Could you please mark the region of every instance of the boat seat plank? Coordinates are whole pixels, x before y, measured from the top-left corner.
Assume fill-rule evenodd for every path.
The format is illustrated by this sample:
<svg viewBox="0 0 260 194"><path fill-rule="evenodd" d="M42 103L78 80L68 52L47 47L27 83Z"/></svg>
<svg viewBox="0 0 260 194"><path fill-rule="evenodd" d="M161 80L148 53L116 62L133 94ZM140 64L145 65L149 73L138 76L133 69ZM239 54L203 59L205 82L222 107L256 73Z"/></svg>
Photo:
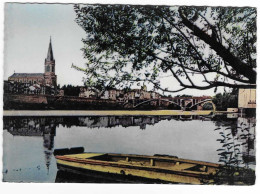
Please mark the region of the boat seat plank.
<svg viewBox="0 0 260 194"><path fill-rule="evenodd" d="M73 158L79 158L84 159L100 156L105 154L102 153L81 153L83 154L78 154L64 155L65 156Z"/></svg>
<svg viewBox="0 0 260 194"><path fill-rule="evenodd" d="M195 166L197 164L183 163L181 164L172 166L171 169L176 170L184 170Z"/></svg>

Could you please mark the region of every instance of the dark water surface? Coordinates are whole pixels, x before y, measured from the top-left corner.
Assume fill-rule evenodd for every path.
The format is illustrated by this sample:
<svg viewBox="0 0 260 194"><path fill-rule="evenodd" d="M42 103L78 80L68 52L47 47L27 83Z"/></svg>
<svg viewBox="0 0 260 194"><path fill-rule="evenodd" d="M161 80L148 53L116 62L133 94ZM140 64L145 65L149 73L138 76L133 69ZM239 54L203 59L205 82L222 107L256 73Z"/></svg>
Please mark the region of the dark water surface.
<svg viewBox="0 0 260 194"><path fill-rule="evenodd" d="M199 116L188 117L174 116L147 116L143 117L133 116L99 117L95 116L91 117L4 117L4 124L3 141L4 145L3 158L3 180L9 182L71 182L84 182L79 178L57 173L57 168L55 158L53 154L54 149L59 148L84 147L86 152L116 153L129 154L142 154L146 155L163 154L174 155L183 158L246 167L255 169L255 117L248 118L233 114L229 115L215 116L210 118ZM91 178L85 182L103 182L102 180Z"/></svg>

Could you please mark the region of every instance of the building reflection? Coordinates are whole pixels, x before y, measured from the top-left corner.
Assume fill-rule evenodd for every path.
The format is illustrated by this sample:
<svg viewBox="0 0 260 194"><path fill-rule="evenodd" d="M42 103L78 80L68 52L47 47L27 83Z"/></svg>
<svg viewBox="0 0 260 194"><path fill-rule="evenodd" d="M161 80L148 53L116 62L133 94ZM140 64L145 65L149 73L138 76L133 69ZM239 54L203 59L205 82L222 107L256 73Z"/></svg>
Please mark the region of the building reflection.
<svg viewBox="0 0 260 194"><path fill-rule="evenodd" d="M56 134L56 130L57 122L51 118L29 117L4 117L3 122L4 120L4 130L6 130L11 134L14 136L27 136L42 137L43 139L43 147L45 159L45 162L47 170L49 171L49 167L51 162L52 155L54 147L54 137Z"/></svg>
<svg viewBox="0 0 260 194"><path fill-rule="evenodd" d="M171 119L179 120L202 119L201 117L197 116L190 117L180 116L131 116L122 116L112 117L114 116L106 117L93 116L91 117L4 117L3 121L4 125L4 129L14 136L24 136L43 137L43 147L46 167L48 171L51 160L54 147L54 138L56 135L56 128L60 125L69 128L75 126L91 128L110 128L120 126L124 127L137 126L142 130L146 129L147 125L154 125L159 122L163 120L173 120Z"/></svg>
<svg viewBox="0 0 260 194"><path fill-rule="evenodd" d="M219 155L220 157L219 162L232 165L235 164L241 165L242 164L250 165L255 163L255 118L247 118L232 116L223 116L208 117L200 116L113 116L105 117L107 116L76 117L4 117L4 129L14 136L28 136L43 137L43 147L45 158L46 168L49 169L50 164L54 147L54 138L56 135L56 128L60 126L60 125L68 128L75 126L79 127L94 128L110 128L119 126L124 127L136 126L142 130L146 129L148 125L155 125L160 122L166 120L176 120L188 122L194 120L213 121L218 128L216 129L221 137L222 138L215 141L220 141L222 147L218 149Z"/></svg>
<svg viewBox="0 0 260 194"><path fill-rule="evenodd" d="M138 126L142 129L146 129L146 125L154 125L159 122L165 120L181 120L185 121L192 120L211 120L211 118L207 118L202 116L194 115L196 116L99 116L77 117L4 117L4 129L8 130L8 132L15 136L44 136L44 134L55 134L56 128L60 125L65 127L70 128L74 126L79 126L90 128L110 128L120 126L125 127Z"/></svg>
<svg viewBox="0 0 260 194"><path fill-rule="evenodd" d="M45 161L46 167L49 173L49 167L50 165L53 152L54 144L54 138L55 134L51 133L44 133L43 136L43 145L44 149Z"/></svg>

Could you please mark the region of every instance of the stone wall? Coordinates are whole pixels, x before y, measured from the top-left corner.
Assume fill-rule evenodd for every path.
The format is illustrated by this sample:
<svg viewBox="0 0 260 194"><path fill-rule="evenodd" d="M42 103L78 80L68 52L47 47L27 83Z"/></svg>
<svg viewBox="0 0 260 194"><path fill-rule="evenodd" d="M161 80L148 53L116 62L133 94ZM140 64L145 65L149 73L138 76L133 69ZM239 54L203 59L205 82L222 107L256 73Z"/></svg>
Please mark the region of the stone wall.
<svg viewBox="0 0 260 194"><path fill-rule="evenodd" d="M89 99L80 97L68 96L61 97L55 96L47 96L48 106L59 110L84 110L101 110L116 109L120 109L121 106L115 100L103 99Z"/></svg>
<svg viewBox="0 0 260 194"><path fill-rule="evenodd" d="M13 94L4 94L4 99L3 97L4 105L4 110L40 110L45 109L45 108L47 104L47 100L46 96L42 95L33 95L21 94L17 95Z"/></svg>
<svg viewBox="0 0 260 194"><path fill-rule="evenodd" d="M98 110L119 109L121 108L120 104L118 104L115 100L111 100L99 99L100 100L93 99L89 99L77 97L69 96L61 96L39 95L31 95L21 94L17 95L13 94L5 94L4 97L4 109L7 110L11 109L28 110L32 109L33 110L40 110L44 109L50 110L48 109L54 110L52 109L61 110L93 110L97 109Z"/></svg>
<svg viewBox="0 0 260 194"><path fill-rule="evenodd" d="M31 95L21 94L17 95L13 94L5 94L4 97L4 102L7 101L11 102L28 103L43 104L47 104L47 100L46 96L42 95Z"/></svg>
<svg viewBox="0 0 260 194"><path fill-rule="evenodd" d="M161 101L161 103L155 102L157 103L151 103L143 104L137 107L133 107L133 105L130 100L127 107L123 102L109 99L95 99L87 98L72 96L68 96L38 95L16 94L11 94L5 93L4 98L4 109L7 110L66 110L113 110L132 109L147 110L154 109L152 110L159 109L171 109L168 102ZM134 104L142 103L139 101L135 101Z"/></svg>

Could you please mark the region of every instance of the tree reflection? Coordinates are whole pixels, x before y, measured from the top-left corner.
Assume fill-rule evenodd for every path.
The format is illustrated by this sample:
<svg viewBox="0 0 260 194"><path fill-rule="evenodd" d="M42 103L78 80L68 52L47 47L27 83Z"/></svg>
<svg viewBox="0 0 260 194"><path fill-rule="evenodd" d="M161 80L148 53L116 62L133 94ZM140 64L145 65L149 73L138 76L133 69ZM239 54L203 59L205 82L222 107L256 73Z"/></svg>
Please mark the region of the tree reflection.
<svg viewBox="0 0 260 194"><path fill-rule="evenodd" d="M239 117L234 120L228 120L224 122L220 122L216 119L216 125L219 127L214 130L219 132L220 138L215 141L220 141L221 147L217 151L219 156L219 162L223 164L223 165L215 176L214 179L216 184L237 184L241 183L250 185L255 183L255 171L249 168L251 164L255 165L255 122L256 124L255 118L247 118Z"/></svg>

